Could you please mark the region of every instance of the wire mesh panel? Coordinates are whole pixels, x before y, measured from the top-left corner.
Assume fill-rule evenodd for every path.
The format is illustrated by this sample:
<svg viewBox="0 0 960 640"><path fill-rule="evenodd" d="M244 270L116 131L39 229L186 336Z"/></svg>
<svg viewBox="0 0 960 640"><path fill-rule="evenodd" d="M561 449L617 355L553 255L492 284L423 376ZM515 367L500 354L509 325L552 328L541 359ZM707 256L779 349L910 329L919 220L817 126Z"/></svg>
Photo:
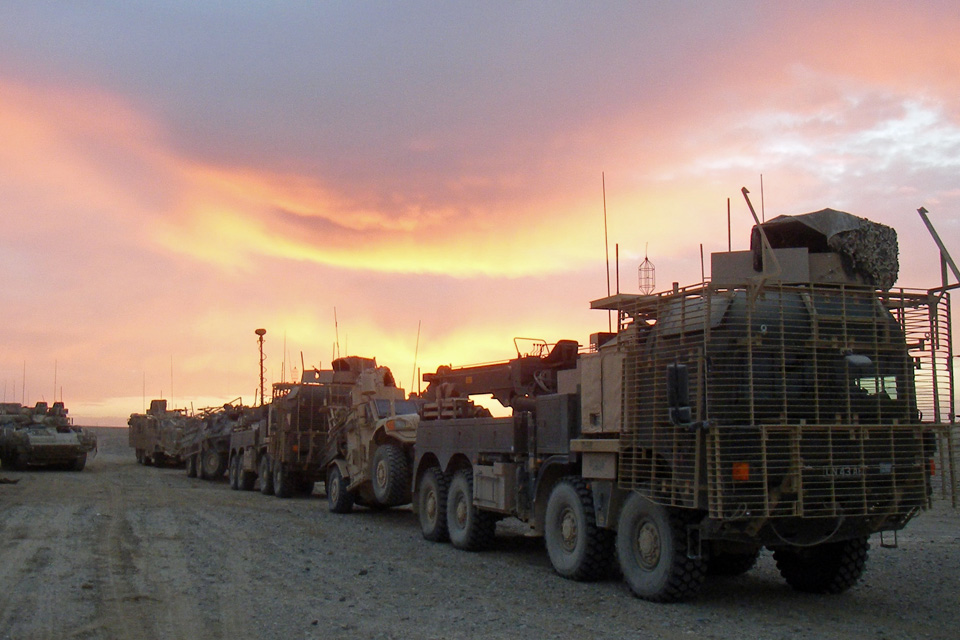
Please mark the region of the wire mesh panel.
<svg viewBox="0 0 960 640"><path fill-rule="evenodd" d="M709 512L713 518L880 516L910 513L927 505L927 458L922 427L866 425L852 426L759 426L757 430L719 429L709 431L708 448L711 464Z"/></svg>
<svg viewBox="0 0 960 640"><path fill-rule="evenodd" d="M948 298L901 290L883 293L855 286L775 285L758 288L727 288L707 285L654 296L637 296L621 308L621 348L625 349L620 485L641 490L667 505L707 507L714 518L745 515L773 517L903 514L926 505L929 464L936 444L929 428L952 420Z"/></svg>

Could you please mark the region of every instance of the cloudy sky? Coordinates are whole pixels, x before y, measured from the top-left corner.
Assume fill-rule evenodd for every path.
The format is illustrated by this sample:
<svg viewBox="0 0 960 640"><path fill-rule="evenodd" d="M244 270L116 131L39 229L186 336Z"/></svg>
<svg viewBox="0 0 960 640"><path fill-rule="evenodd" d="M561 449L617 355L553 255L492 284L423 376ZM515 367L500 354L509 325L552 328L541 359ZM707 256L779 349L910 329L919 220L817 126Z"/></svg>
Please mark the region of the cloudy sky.
<svg viewBox="0 0 960 640"><path fill-rule="evenodd" d="M699 252L726 250L726 199L732 199L734 249L746 249L751 221L739 188L747 186L759 206L761 173L766 218L833 207L894 226L900 234L902 287L933 287L939 278L936 251L915 210L925 205L948 246L960 254L960 22L955 2L606 2L309 3L37 0L0 3L0 372L6 401L64 399L78 422L120 424L152 397L166 396L179 406L207 406L240 397L251 403L258 380L255 328L265 327L268 377L276 381L302 365L328 367L338 338L341 352L377 357L409 389L416 364L423 369L511 357L515 336L580 340L607 326L605 314L589 311L589 300L605 295L603 193L605 179L611 261L619 244L621 290L635 292L637 267L646 252L657 267L658 288L700 280Z"/></svg>

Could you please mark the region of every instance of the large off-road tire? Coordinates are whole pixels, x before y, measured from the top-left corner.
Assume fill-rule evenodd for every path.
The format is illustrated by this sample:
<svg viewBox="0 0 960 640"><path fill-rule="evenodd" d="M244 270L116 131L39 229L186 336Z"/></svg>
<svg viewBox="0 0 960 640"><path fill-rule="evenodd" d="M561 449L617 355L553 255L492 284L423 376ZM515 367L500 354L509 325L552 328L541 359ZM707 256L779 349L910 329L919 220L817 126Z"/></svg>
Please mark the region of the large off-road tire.
<svg viewBox="0 0 960 640"><path fill-rule="evenodd" d="M654 503L637 493L631 493L623 506L618 522L616 545L621 571L632 592L638 597L655 602L670 602L686 599L696 594L704 581L707 561L704 557L694 559L688 557L686 523L681 511Z"/></svg>
<svg viewBox="0 0 960 640"><path fill-rule="evenodd" d="M283 464L278 462L274 464L273 477L273 481L274 495L279 498L286 499L294 495L295 489L295 478L293 478L289 470L285 468Z"/></svg>
<svg viewBox="0 0 960 640"><path fill-rule="evenodd" d="M196 457L191 455L186 458L185 463L186 475L191 478L196 478L198 471L196 461Z"/></svg>
<svg viewBox="0 0 960 640"><path fill-rule="evenodd" d="M82 453L77 456L70 466L70 470L77 472L82 471L85 467L87 459L87 453Z"/></svg>
<svg viewBox="0 0 960 640"><path fill-rule="evenodd" d="M260 460L258 467L258 477L260 485L260 492L265 495L272 495L274 491L272 467L270 459L268 455L263 455Z"/></svg>
<svg viewBox="0 0 960 640"><path fill-rule="evenodd" d="M417 511L423 537L428 540L436 542L444 542L449 541L449 535L446 514L449 478L439 467L430 467L424 473L420 483L417 499Z"/></svg>
<svg viewBox="0 0 960 640"><path fill-rule="evenodd" d="M378 447L372 459L370 473L372 489L376 502L382 506L387 507L397 506L409 503L411 499L410 493L411 475L410 463L402 448L393 444L385 444Z"/></svg>
<svg viewBox="0 0 960 640"><path fill-rule="evenodd" d="M200 455L200 469L202 478L208 480L215 480L221 478L227 470L227 458L215 449L206 449Z"/></svg>
<svg viewBox="0 0 960 640"><path fill-rule="evenodd" d="M494 539L496 520L494 514L479 509L473 505L473 478L472 469L460 469L453 475L448 492L447 509L447 527L451 543L457 548L470 551L482 550L489 547Z"/></svg>
<svg viewBox="0 0 960 640"><path fill-rule="evenodd" d="M760 553L760 548L755 551L746 553L735 553L711 551L708 561L707 568L707 575L712 576L730 577L737 576L744 574L751 570L756 564Z"/></svg>
<svg viewBox="0 0 960 640"><path fill-rule="evenodd" d="M234 456L230 458L228 465L228 475L229 485L232 490L239 490L239 456Z"/></svg>
<svg viewBox="0 0 960 640"><path fill-rule="evenodd" d="M776 549L773 554L778 570L789 585L798 591L810 593L829 594L837 594L845 591L857 583L864 571L869 549L868 537L860 537L855 539L803 548Z"/></svg>
<svg viewBox="0 0 960 640"><path fill-rule="evenodd" d="M326 484L326 489L329 511L340 514L348 513L352 510L354 502L354 498L351 493L347 490L347 483L343 477L339 468L335 465L331 467L328 474Z"/></svg>
<svg viewBox="0 0 960 640"><path fill-rule="evenodd" d="M244 470L243 465L243 454L237 454L238 484L239 489L243 491L253 491L256 485L257 473L252 471Z"/></svg>
<svg viewBox="0 0 960 640"><path fill-rule="evenodd" d="M597 527L592 495L585 482L581 477L572 476L563 479L555 485L551 492L547 503L544 527L544 536L549 557L556 572L563 577L581 581L597 580L607 575L614 556L614 535L612 531Z"/></svg>

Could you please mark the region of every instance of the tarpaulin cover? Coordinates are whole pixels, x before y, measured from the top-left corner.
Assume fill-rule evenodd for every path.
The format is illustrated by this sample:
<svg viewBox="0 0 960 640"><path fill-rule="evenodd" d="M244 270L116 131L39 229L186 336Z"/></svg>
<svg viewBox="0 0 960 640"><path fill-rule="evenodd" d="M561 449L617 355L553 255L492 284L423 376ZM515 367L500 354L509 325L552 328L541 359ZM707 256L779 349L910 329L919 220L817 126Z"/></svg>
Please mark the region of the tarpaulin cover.
<svg viewBox="0 0 960 640"><path fill-rule="evenodd" d="M812 253L834 252L840 255L843 264L848 273L857 275L863 283L885 290L891 288L897 279L899 270L897 233L893 228L844 212L831 209L825 209L816 212L793 216L785 215L774 218L761 225L773 249L805 247ZM762 267L761 237L756 225L751 233L751 249L754 255L754 266L759 271Z"/></svg>

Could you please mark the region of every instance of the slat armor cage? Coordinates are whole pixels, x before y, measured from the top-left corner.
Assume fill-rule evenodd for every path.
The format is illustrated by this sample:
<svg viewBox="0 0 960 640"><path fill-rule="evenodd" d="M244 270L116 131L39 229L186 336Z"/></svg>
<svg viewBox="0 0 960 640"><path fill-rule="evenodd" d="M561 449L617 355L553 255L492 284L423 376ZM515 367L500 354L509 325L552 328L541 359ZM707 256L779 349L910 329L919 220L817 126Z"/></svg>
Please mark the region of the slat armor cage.
<svg viewBox="0 0 960 640"><path fill-rule="evenodd" d="M704 284L661 294L629 297L620 303L620 347L624 352L622 424L619 481L621 488L639 490L662 504L707 510L711 519L875 516L887 522L903 520L928 505L930 461L935 455L937 430L947 434L953 416L949 300L946 294L900 290L885 292L845 285L775 285L727 287ZM671 379L668 369L683 372Z"/></svg>

